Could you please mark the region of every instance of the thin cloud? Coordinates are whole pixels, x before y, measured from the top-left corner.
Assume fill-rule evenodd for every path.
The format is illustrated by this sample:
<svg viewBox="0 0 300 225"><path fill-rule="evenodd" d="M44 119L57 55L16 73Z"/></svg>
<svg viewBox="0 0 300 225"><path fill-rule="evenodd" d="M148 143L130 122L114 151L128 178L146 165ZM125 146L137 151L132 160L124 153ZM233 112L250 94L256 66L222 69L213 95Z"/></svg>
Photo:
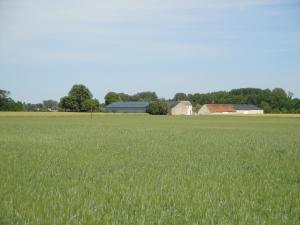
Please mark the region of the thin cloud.
<svg viewBox="0 0 300 225"><path fill-rule="evenodd" d="M0 4L0 27L1 31L0 38L0 59L2 63L38 63L74 61L79 62L89 62L101 60L112 60L119 61L123 60L132 61L146 60L155 58L156 60L179 59L204 55L208 57L230 55L234 50L229 46L217 45L213 43L202 42L190 43L183 41L172 39L172 32L176 36L192 23L211 23L222 20L222 13L234 10L244 10L265 5L274 5L294 1L282 0L214 0L210 1L198 0L126 0L118 1L114 0L108 1L90 0L86 1L82 0L28 0L24 1L12 0L2 0ZM217 35L224 37L232 35L225 32L217 31L208 31L204 31L205 35L213 37ZM186 36L193 35L197 32L187 31ZM200 36L204 34L196 33Z"/></svg>

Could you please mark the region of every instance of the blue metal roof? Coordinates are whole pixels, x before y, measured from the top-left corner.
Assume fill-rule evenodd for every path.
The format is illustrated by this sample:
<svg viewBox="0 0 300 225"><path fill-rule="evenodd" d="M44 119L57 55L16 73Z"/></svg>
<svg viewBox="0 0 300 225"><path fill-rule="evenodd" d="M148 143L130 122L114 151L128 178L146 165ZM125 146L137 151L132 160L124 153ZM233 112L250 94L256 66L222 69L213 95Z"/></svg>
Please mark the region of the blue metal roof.
<svg viewBox="0 0 300 225"><path fill-rule="evenodd" d="M149 103L150 102L140 101L132 102L134 101L130 102L115 102L107 106L107 108L141 108L148 107Z"/></svg>
<svg viewBox="0 0 300 225"><path fill-rule="evenodd" d="M236 111L237 110L261 110L260 108L254 105L250 104L235 104L233 105Z"/></svg>

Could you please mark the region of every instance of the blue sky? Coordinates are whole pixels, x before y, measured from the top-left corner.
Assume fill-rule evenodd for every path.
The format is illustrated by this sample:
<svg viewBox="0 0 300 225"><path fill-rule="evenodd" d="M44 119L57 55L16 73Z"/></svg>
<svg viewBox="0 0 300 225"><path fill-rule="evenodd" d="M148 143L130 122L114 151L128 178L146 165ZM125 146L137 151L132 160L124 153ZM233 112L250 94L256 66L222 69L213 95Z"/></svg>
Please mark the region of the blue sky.
<svg viewBox="0 0 300 225"><path fill-rule="evenodd" d="M282 87L294 93L296 97L300 97L300 4L299 0L172 0L112 0L108 1L96 0L28 0L24 1L14 0L0 0L0 89L10 90L12 98L28 102L39 102L45 99L58 99L66 94L73 84L82 83L88 86L96 98L103 100L103 96L109 91L125 92L131 94L141 91L156 91L160 97L171 98L176 92L199 93L243 87L271 88Z"/></svg>

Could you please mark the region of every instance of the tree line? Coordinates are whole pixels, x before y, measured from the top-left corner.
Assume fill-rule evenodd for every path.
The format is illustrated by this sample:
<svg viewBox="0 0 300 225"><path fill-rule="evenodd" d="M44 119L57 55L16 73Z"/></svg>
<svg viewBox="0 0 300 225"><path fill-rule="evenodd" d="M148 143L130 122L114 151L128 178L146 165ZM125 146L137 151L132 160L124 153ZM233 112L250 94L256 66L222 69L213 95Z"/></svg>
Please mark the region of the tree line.
<svg viewBox="0 0 300 225"><path fill-rule="evenodd" d="M16 101L9 97L10 93L9 91L4 90L0 89L0 111L58 111L59 107L59 103L57 101L53 100L45 100L41 103L34 104L30 103L25 103L18 101Z"/></svg>
<svg viewBox="0 0 300 225"><path fill-rule="evenodd" d="M9 91L3 90L0 89L0 111L69 111L73 112L106 111L105 105L121 101L146 101L151 103L148 111L152 114L165 114L167 106L167 100L159 98L155 92L141 92L131 95L124 93L110 92L105 95L105 103L101 105L99 100L95 99L89 89L85 86L81 84L75 84L70 90L67 95L61 98L59 102L52 100L46 100L41 103L35 104L27 103L23 103L19 101L15 101L9 97ZM265 110L266 113L300 113L300 99L294 98L293 93L288 92L281 88L276 88L272 90L268 89L248 88L241 88L228 91L220 91L208 93L196 93L192 94L180 93L176 93L174 97L168 100L177 101L186 100L191 102L197 111L203 104L253 104L258 106Z"/></svg>

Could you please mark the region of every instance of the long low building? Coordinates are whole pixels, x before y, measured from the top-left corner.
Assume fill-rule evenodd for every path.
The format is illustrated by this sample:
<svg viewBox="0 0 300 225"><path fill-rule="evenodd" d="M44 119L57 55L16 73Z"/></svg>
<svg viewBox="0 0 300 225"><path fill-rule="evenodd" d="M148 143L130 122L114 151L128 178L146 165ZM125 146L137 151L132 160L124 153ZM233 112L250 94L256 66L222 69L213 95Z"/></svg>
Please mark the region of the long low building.
<svg viewBox="0 0 300 225"><path fill-rule="evenodd" d="M219 115L225 115L244 114L264 114L264 110L254 105L248 104L206 104L202 106L198 113L198 115L208 115L212 114Z"/></svg>
<svg viewBox="0 0 300 225"><path fill-rule="evenodd" d="M264 114L264 110L254 105L248 104L237 104L233 105L235 109L237 114Z"/></svg>
<svg viewBox="0 0 300 225"><path fill-rule="evenodd" d="M149 102L141 101L133 101L131 102L116 102L112 103L106 107L109 112L113 112L128 113L145 113L147 110L148 105L149 107Z"/></svg>

